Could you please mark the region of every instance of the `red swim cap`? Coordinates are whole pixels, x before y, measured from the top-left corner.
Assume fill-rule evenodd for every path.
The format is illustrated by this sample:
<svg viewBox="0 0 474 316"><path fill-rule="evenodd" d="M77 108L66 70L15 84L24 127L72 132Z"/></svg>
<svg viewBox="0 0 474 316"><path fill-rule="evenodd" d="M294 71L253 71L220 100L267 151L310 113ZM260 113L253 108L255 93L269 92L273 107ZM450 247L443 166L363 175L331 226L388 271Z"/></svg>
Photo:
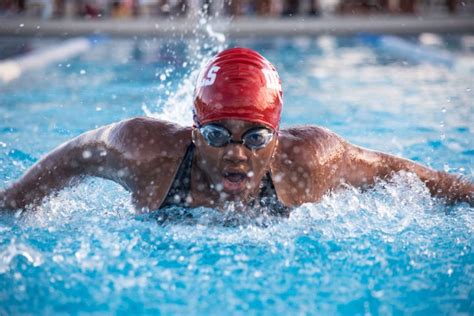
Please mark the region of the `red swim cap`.
<svg viewBox="0 0 474 316"><path fill-rule="evenodd" d="M198 78L194 95L194 122L201 125L214 121L226 119L237 119L264 124L274 129L278 129L282 105L282 93L281 82L275 67L261 55L251 49L243 48L232 48L218 54L203 68Z"/></svg>

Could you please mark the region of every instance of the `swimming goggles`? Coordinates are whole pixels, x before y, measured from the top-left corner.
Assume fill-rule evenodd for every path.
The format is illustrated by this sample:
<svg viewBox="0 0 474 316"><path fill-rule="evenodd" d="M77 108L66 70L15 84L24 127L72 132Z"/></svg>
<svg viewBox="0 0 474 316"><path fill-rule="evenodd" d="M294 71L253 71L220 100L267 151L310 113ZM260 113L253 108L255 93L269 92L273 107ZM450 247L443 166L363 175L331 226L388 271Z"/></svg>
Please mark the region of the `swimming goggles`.
<svg viewBox="0 0 474 316"><path fill-rule="evenodd" d="M232 134L229 130L222 126L214 124L209 124L199 128L200 132L203 136L208 145L215 147L223 147L231 143L239 144L243 144L248 148L252 150L260 149L265 147L273 138L274 132L269 129L264 127L260 127L252 128L245 132L242 136L241 141L236 141L232 139Z"/></svg>

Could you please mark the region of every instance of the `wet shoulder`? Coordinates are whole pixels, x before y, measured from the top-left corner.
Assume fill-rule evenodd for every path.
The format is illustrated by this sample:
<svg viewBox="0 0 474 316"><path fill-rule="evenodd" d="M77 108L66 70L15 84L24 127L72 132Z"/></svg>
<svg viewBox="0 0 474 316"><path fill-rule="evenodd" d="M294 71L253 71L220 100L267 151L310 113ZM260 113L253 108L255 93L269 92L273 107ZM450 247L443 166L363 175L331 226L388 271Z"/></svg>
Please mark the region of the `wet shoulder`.
<svg viewBox="0 0 474 316"><path fill-rule="evenodd" d="M183 154L191 142L191 127L186 127L167 121L152 118L140 117L130 119L119 122L115 125L109 139L110 144L130 159L149 160L153 160L159 158L167 158L171 159L179 157Z"/></svg>
<svg viewBox="0 0 474 316"><path fill-rule="evenodd" d="M333 179L345 151L345 141L339 136L328 129L316 126L297 126L280 131L278 148L271 166L273 178L277 192L282 202L288 205L298 205L307 202L311 202L318 201L323 194L332 186Z"/></svg>
<svg viewBox="0 0 474 316"><path fill-rule="evenodd" d="M140 117L127 120L114 124L108 138L109 146L120 153L115 156L125 174L126 187L132 192L132 198L135 205L138 209L146 209L151 210L158 209L167 194L188 147L191 143L191 128L178 125L170 122L149 118Z"/></svg>
<svg viewBox="0 0 474 316"><path fill-rule="evenodd" d="M332 157L334 155L340 153L343 149L345 142L342 138L335 133L325 128L317 126L299 126L281 130L280 133L278 151L278 155L280 159L287 160L289 159L298 164L313 163L325 164L327 159ZM308 162L308 158L312 158Z"/></svg>

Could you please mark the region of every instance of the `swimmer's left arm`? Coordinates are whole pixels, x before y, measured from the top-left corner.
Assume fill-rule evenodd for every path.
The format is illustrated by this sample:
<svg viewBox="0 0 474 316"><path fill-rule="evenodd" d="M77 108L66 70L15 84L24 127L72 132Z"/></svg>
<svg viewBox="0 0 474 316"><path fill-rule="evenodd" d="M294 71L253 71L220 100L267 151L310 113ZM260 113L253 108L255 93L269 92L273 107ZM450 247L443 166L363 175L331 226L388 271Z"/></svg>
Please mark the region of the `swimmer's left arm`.
<svg viewBox="0 0 474 316"><path fill-rule="evenodd" d="M433 196L438 196L446 199L448 203L462 202L466 202L473 206L474 204L474 185L467 180L459 176L440 171L434 170L410 160L379 152L366 149L356 146L350 144L346 144L346 152L344 165L341 169L343 174L343 179L348 183L355 186L371 185L378 179L389 179L395 172L404 171L415 173L426 185Z"/></svg>

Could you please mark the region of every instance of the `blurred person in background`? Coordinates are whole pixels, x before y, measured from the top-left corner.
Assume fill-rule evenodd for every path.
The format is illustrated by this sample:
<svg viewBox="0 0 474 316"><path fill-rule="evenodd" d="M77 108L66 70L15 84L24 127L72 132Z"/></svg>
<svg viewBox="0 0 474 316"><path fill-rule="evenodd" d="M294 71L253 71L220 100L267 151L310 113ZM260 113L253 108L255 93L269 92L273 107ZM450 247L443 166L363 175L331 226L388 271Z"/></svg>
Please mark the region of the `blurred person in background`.
<svg viewBox="0 0 474 316"><path fill-rule="evenodd" d="M24 12L26 7L25 4L25 0L4 0L0 1L0 13L7 15L12 14L20 14Z"/></svg>
<svg viewBox="0 0 474 316"><path fill-rule="evenodd" d="M26 10L28 15L36 17L39 17L43 19L51 19L53 15L53 1L51 0L30 0L26 2Z"/></svg>
<svg viewBox="0 0 474 316"><path fill-rule="evenodd" d="M243 2L246 0L230 0L228 3L229 7L228 8L229 15L234 16L239 16L243 15L245 3Z"/></svg>
<svg viewBox="0 0 474 316"><path fill-rule="evenodd" d="M271 11L271 0L255 0L256 2L256 13L261 16L266 16L270 15Z"/></svg>
<svg viewBox="0 0 474 316"><path fill-rule="evenodd" d="M133 15L134 11L134 1L132 0L113 0L111 4L111 13L112 17L117 18L121 18L130 17Z"/></svg>
<svg viewBox="0 0 474 316"><path fill-rule="evenodd" d="M284 7L282 14L284 16L290 17L295 15L298 14L299 10L300 1L298 0L285 0Z"/></svg>
<svg viewBox="0 0 474 316"><path fill-rule="evenodd" d="M154 16L158 13L159 1L157 0L138 0L139 11L139 15L142 17L150 17Z"/></svg>
<svg viewBox="0 0 474 316"><path fill-rule="evenodd" d="M457 13L458 7L458 0L446 0L446 7L447 5L448 12L452 14Z"/></svg>

